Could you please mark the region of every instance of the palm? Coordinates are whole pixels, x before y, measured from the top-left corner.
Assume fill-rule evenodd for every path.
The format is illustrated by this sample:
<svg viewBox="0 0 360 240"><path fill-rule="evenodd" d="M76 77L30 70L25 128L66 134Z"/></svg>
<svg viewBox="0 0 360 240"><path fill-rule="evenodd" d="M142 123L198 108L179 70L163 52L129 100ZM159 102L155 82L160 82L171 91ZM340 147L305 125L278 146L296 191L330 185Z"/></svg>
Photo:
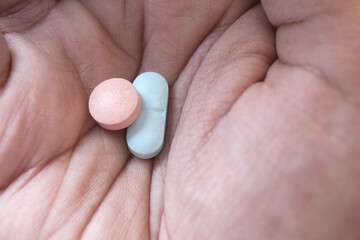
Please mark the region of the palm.
<svg viewBox="0 0 360 240"><path fill-rule="evenodd" d="M3 73L1 81L6 81L1 91L0 160L0 239L22 238L35 239L53 237L57 239L125 239L155 238L194 239L269 239L304 239L355 239L359 231L360 217L359 164L356 160L360 155L356 144L360 139L356 91L360 89L352 79L357 73L350 67L318 74L303 62L314 60L321 62L321 57L294 42L295 37L303 38L302 27L278 30L278 62L275 47L275 32L257 1L177 1L112 1L105 4L98 0L71 1L59 1L56 6L49 1L48 6L52 9L47 16L35 24L27 24L40 16L24 15L32 19L21 20L4 16L0 25L7 32L6 41L11 53L12 64L9 77ZM138 160L129 154L125 143L124 132L108 132L96 126L87 111L88 94L99 82L112 77L133 78L142 71L158 71L168 79L171 89L166 142L163 152L153 161ZM5 41L1 42L1 69L7 69L9 58ZM348 79L339 84L330 81L340 77ZM270 10L276 25L278 14ZM42 3L31 7L41 9Z"/></svg>

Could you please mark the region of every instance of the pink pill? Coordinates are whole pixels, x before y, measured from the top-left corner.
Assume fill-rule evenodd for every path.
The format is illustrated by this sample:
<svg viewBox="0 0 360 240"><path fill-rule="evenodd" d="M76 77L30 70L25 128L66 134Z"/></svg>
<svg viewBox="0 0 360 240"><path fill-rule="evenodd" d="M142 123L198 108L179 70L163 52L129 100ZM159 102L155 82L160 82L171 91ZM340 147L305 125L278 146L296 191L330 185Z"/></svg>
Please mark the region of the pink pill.
<svg viewBox="0 0 360 240"><path fill-rule="evenodd" d="M136 119L140 113L141 109L141 98L132 83L127 80L120 78L112 78L101 83L94 89L90 96L89 103L89 107L90 113L100 126L109 130L118 130L123 129L131 125Z"/></svg>

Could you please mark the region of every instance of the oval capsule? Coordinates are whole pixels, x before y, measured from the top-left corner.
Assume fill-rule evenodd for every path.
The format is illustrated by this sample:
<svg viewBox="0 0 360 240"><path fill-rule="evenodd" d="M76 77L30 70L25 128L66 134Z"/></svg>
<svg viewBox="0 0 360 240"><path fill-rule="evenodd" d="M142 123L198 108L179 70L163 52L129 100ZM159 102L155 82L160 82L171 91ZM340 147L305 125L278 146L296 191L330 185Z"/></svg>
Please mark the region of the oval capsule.
<svg viewBox="0 0 360 240"><path fill-rule="evenodd" d="M152 72L147 72L138 76L133 83L141 98L142 104L142 108L140 114L136 120L127 130L127 144L131 153L137 157L143 159L149 159L154 157L159 154L163 147L164 141L166 123L169 89L166 79L160 74Z"/></svg>

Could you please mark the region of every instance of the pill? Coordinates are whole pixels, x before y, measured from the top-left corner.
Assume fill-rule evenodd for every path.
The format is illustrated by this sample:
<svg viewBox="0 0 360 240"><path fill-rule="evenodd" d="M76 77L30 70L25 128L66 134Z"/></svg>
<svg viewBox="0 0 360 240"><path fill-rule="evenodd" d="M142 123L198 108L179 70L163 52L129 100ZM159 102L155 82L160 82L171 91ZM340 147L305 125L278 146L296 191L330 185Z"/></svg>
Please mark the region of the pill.
<svg viewBox="0 0 360 240"><path fill-rule="evenodd" d="M141 110L141 99L135 87L128 80L120 78L112 78L101 83L97 86L95 88L92 92L89 99L89 109L92 116L101 127L110 130L119 130L127 127L135 121Z"/></svg>
<svg viewBox="0 0 360 240"><path fill-rule="evenodd" d="M164 77L157 73L151 72L147 72L140 75L134 80L133 84L137 90L141 98L142 104L142 108L139 116L136 120L127 130L127 142L130 152L135 156L142 159L149 159L154 157L159 154L163 147L164 141L166 120L169 90L167 82Z"/></svg>

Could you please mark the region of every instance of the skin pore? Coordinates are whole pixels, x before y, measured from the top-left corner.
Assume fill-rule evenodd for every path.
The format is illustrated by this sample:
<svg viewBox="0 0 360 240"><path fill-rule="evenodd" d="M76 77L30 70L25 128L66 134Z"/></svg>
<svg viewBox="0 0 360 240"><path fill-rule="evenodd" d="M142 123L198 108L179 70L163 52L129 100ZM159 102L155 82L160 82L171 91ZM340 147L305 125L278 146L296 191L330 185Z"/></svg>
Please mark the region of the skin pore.
<svg viewBox="0 0 360 240"><path fill-rule="evenodd" d="M280 239L300 239L355 240L360 238L360 84L358 78L360 71L360 1L314 0L226 0L222 1L202 0L171 1L161 0L65 0L5 0L0 3L0 94L0 239ZM95 86L106 79L118 77L132 80L143 71L160 72L171 86L167 129L164 151L153 160L140 160L130 155L125 142L125 131L111 132L98 127L91 118L87 106L89 95Z"/></svg>

